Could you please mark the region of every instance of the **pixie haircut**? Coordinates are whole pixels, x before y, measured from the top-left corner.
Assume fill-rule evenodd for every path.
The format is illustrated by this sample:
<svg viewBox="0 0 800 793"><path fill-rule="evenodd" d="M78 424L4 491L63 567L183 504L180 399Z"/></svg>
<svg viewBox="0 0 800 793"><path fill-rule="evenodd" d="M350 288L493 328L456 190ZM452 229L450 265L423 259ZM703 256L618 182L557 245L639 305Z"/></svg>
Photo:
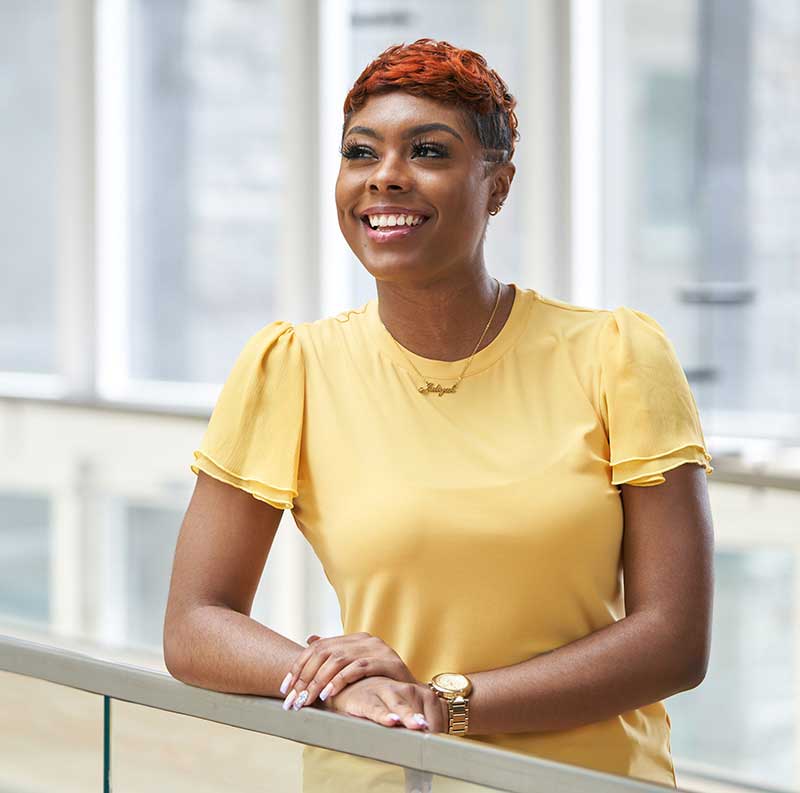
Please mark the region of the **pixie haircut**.
<svg viewBox="0 0 800 793"><path fill-rule="evenodd" d="M364 106L370 96L399 90L455 105L461 112L468 127L472 128L483 150L484 176L489 173L494 163L510 162L519 136L515 111L516 100L499 74L488 66L484 57L473 51L456 47L445 41L421 38L408 45L402 44L390 46L369 64L358 77L345 99L342 138L352 115Z"/></svg>

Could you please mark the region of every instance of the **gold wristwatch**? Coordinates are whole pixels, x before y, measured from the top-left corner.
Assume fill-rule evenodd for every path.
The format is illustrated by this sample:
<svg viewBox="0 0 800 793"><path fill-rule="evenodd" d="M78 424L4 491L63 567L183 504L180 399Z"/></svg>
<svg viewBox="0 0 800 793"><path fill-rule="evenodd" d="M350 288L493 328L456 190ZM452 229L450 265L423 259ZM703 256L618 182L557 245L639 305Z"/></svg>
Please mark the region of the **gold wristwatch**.
<svg viewBox="0 0 800 793"><path fill-rule="evenodd" d="M472 691L472 682L466 675L455 673L441 673L434 676L428 685L438 696L446 701L448 705L449 718L448 733L455 735L466 735L468 731L469 711L469 696Z"/></svg>

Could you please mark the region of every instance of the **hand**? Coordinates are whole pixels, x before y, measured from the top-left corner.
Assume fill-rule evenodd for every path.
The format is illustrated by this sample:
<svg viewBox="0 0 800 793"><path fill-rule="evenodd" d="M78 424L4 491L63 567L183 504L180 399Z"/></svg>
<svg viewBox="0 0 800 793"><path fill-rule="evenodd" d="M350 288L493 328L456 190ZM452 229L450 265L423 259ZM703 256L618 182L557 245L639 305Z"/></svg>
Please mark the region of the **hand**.
<svg viewBox="0 0 800 793"><path fill-rule="evenodd" d="M289 692L284 703L284 708L297 710L304 705L312 704L321 692L323 700L341 691L350 684L363 678L380 675L402 682L419 684L397 653L380 639L365 632L361 632L322 639L316 633L308 637L309 645L296 659L289 673L290 678L281 689L282 693Z"/></svg>
<svg viewBox="0 0 800 793"><path fill-rule="evenodd" d="M447 732L449 721L447 703L425 684L402 682L383 676L369 676L349 685L337 694L333 694L325 700L324 709L356 717L369 719L384 726L398 726L432 732ZM427 728L414 718L414 714L422 714L427 722ZM390 714L397 714L398 719L390 718Z"/></svg>

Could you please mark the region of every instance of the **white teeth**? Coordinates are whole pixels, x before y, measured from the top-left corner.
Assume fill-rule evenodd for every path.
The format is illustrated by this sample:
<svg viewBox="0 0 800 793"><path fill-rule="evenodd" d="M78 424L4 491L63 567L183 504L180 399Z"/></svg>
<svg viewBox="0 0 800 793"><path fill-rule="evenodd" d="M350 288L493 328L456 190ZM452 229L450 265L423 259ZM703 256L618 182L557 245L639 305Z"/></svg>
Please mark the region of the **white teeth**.
<svg viewBox="0 0 800 793"><path fill-rule="evenodd" d="M372 228L390 227L399 226L415 226L424 221L423 216L405 215L402 214L398 215L391 214L389 215L372 215L367 217Z"/></svg>

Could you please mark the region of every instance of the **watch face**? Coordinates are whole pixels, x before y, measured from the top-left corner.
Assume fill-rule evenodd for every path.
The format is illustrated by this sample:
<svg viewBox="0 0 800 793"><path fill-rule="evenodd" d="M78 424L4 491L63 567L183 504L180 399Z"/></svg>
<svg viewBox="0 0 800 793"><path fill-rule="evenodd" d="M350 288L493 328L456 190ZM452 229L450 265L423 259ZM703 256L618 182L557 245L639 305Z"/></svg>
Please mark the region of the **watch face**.
<svg viewBox="0 0 800 793"><path fill-rule="evenodd" d="M458 673L441 673L434 676L432 682L448 692L465 696L471 691L471 683L467 677Z"/></svg>

